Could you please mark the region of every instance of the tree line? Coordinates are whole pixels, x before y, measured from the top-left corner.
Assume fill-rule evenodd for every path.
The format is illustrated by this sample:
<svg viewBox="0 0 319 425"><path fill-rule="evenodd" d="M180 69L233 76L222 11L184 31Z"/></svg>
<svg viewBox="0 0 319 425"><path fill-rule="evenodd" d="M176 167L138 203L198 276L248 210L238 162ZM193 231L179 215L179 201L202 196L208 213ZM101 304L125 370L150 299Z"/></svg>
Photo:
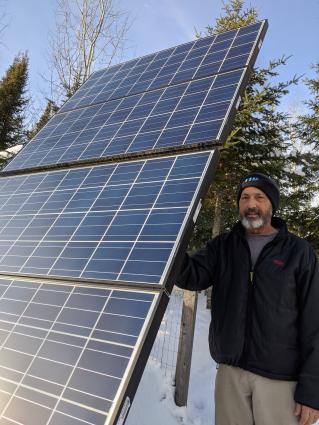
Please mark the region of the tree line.
<svg viewBox="0 0 319 425"><path fill-rule="evenodd" d="M273 58L264 68L255 68L241 101L231 132L221 151L221 157L215 179L205 200L189 249L197 249L210 237L230 228L238 216L235 196L239 179L250 171L258 171L269 175L279 182L282 196L280 214L287 222L290 229L310 242L319 253L319 65L318 58L314 58L315 78L294 77L287 81L280 81L280 70L289 63L289 58ZM29 59L26 53L18 55L0 80L0 149L3 153L0 158L4 165L10 156L8 149L14 146L27 143L48 121L58 110L62 103L73 94L95 69L108 66L121 55L129 25L128 13L117 10L111 0L58 0L59 9L56 36L51 38L51 90L55 95L54 99L46 99L45 108L31 128L26 127L25 115L30 99L27 90ZM208 25L204 32L195 34L199 37L241 27L259 21L258 13L254 7L245 8L244 0L228 0L224 5L222 16L212 25ZM279 105L294 84L306 84L311 95L305 103L307 113L292 117L289 111L282 111Z"/></svg>

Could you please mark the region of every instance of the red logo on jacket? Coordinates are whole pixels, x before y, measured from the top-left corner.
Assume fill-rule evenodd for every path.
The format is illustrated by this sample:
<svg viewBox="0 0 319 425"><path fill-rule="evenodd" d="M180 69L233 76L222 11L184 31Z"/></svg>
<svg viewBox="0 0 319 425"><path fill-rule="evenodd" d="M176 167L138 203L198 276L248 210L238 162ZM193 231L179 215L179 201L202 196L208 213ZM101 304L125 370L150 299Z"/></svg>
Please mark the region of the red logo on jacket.
<svg viewBox="0 0 319 425"><path fill-rule="evenodd" d="M284 266L284 261L283 261L279 259L274 259L273 262L275 265L282 267Z"/></svg>

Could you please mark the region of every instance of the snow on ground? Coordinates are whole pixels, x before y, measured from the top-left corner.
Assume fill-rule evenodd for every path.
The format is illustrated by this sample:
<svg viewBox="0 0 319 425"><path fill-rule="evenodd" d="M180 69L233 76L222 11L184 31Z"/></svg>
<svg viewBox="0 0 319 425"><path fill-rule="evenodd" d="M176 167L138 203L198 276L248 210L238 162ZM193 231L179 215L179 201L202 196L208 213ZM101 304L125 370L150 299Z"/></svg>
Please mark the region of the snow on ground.
<svg viewBox="0 0 319 425"><path fill-rule="evenodd" d="M196 321L191 373L187 407L177 407L174 402L174 388L172 384L171 378L165 375L164 371L154 359L150 358L147 364L129 414L125 425L179 425L183 424L188 425L213 425L214 403L213 396L216 367L209 354L208 341L208 330L210 319L210 313L205 306L206 300L203 294L200 294L198 299L197 316Z"/></svg>

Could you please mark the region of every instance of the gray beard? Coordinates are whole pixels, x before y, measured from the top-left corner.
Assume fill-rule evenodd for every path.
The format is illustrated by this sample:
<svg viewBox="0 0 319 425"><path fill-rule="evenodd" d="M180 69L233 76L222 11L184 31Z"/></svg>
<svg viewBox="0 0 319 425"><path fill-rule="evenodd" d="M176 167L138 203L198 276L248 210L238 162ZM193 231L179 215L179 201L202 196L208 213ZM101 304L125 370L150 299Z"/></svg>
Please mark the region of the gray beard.
<svg viewBox="0 0 319 425"><path fill-rule="evenodd" d="M244 215L242 218L241 216L241 222L243 226L246 230L250 230L259 229L265 225L263 218L259 217L259 218L252 220L247 219Z"/></svg>

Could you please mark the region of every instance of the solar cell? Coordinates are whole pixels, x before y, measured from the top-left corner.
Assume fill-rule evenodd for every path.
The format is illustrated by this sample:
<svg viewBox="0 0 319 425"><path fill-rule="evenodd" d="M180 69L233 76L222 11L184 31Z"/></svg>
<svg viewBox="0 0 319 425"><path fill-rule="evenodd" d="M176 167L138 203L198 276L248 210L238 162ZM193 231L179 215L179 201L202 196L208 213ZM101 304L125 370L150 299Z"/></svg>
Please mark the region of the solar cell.
<svg viewBox="0 0 319 425"><path fill-rule="evenodd" d="M92 75L76 93L35 137L7 166L4 171L59 164L81 160L85 161L97 158L124 155L152 150L166 150L173 146L183 147L194 144L209 142L223 143L226 124L229 125L230 114L234 109L247 77L248 66L252 65L258 45L264 34L266 26L265 21L240 29L198 40L103 70Z"/></svg>
<svg viewBox="0 0 319 425"><path fill-rule="evenodd" d="M0 183L0 272L113 281L132 283L160 284L164 282L164 272L178 241L180 230L188 217L200 186L215 164L214 152L201 152L175 156L80 168L10 177L1 177Z"/></svg>
<svg viewBox="0 0 319 425"><path fill-rule="evenodd" d="M0 413L1 423L31 425L49 425L60 424L81 425L85 424L102 425L109 423L118 413L122 396L126 394L130 375L141 354L149 330L150 320L155 311L159 314L161 296L157 293L149 291L131 291L115 287L72 284L55 284L48 282L0 279L0 392L1 398Z"/></svg>

